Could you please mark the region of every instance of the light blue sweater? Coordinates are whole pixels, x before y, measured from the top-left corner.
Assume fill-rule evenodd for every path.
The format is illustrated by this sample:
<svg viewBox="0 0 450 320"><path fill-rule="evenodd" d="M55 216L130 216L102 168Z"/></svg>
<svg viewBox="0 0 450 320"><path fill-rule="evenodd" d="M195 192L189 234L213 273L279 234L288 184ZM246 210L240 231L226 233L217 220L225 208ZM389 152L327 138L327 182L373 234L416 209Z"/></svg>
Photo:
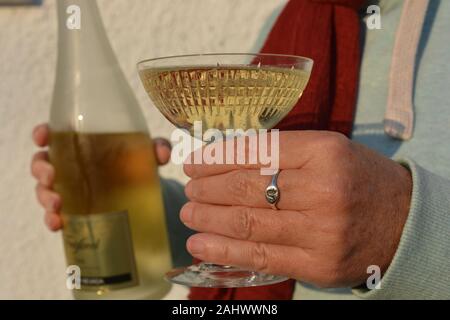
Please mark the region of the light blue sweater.
<svg viewBox="0 0 450 320"><path fill-rule="evenodd" d="M357 110L353 135L353 140L362 143L386 156L403 162L411 170L413 178L413 192L411 208L402 236L399 247L389 268L383 277L380 290L365 291L345 289L332 289L322 290L298 283L295 293L294 299L348 299L357 298L380 299L450 299L450 38L450 0L432 0L428 9L417 58L414 98L415 114L416 119L413 138L408 141L395 140L384 134L383 121L387 100L390 66L397 25L400 18L403 0L381 0L379 4L381 8L382 30L366 30L365 34ZM178 209L185 200L179 185L167 181L163 183L168 206L168 216L173 250L176 264L189 264L190 257L184 250L184 242L187 236L185 229L178 220ZM263 42L281 8L273 15L263 31L258 46Z"/></svg>

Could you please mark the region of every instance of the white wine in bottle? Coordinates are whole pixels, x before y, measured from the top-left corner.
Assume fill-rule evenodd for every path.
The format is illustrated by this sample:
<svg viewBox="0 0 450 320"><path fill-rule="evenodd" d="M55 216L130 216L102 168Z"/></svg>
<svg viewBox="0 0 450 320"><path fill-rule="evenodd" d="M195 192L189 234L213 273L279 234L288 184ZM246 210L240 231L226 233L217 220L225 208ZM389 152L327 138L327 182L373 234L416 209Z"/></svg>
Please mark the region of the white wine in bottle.
<svg viewBox="0 0 450 320"><path fill-rule="evenodd" d="M171 287L164 279L164 275L170 268L170 254L162 198L153 146L139 105L121 70L107 38L95 0L58 0L59 36L59 49L56 80L51 115L50 159L56 170L55 190L62 196L63 234L67 265L79 267L81 288L72 290L76 299L157 299L163 297Z"/></svg>

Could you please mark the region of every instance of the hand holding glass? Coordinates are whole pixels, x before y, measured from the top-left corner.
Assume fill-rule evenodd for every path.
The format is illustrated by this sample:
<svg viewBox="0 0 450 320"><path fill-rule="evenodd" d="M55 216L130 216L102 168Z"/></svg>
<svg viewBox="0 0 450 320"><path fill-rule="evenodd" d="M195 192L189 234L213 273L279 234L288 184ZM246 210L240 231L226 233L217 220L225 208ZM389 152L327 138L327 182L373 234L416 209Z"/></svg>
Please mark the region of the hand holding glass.
<svg viewBox="0 0 450 320"><path fill-rule="evenodd" d="M281 121L293 108L301 96L308 82L313 64L311 59L296 56L261 54L205 54L160 58L142 61L138 65L141 80L150 98L163 115L178 128L187 129L192 135L195 121L201 121L203 130L218 129L224 132L228 129L271 129ZM229 266L223 266L207 263L200 264L173 270L166 275L167 279L175 283L196 287L247 287L273 284L287 280L287 277L268 275Z"/></svg>

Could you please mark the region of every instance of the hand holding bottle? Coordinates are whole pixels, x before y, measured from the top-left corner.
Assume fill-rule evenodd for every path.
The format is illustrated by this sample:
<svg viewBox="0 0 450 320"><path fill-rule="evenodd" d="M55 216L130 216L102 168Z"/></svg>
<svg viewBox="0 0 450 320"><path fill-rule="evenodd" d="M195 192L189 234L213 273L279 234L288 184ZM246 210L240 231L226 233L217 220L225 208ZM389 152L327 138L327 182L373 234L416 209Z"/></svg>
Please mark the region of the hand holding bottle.
<svg viewBox="0 0 450 320"><path fill-rule="evenodd" d="M40 150L34 154L31 164L31 171L33 176L37 181L36 190L36 194L39 202L45 211L45 223L50 230L57 231L62 228L62 221L60 216L60 212L63 200L60 195L53 190L55 171L53 166L49 161L48 150ZM153 139L156 158L159 166L167 164L170 158L171 146L167 140L160 138ZM46 148L49 143L50 132L47 124L42 124L35 127L32 134L34 143L41 148Z"/></svg>

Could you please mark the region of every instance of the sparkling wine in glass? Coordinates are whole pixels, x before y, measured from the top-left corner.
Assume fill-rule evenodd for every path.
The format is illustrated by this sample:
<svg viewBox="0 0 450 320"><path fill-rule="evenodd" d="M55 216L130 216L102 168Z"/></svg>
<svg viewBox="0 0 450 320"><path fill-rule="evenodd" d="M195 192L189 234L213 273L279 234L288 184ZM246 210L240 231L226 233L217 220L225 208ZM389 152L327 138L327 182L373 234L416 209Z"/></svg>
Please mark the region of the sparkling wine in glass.
<svg viewBox="0 0 450 320"><path fill-rule="evenodd" d="M314 61L307 58L296 56L265 54L202 54L159 58L142 61L138 65L139 73L144 87L153 103L166 118L177 127L188 130L194 136L194 123L201 122L203 130L218 129L225 133L226 129L271 129L281 121L292 109L298 101L307 85ZM287 280L287 277L265 274L230 266L222 266L204 262L199 264L173 270L165 276L172 282L193 287L248 287L273 284Z"/></svg>

